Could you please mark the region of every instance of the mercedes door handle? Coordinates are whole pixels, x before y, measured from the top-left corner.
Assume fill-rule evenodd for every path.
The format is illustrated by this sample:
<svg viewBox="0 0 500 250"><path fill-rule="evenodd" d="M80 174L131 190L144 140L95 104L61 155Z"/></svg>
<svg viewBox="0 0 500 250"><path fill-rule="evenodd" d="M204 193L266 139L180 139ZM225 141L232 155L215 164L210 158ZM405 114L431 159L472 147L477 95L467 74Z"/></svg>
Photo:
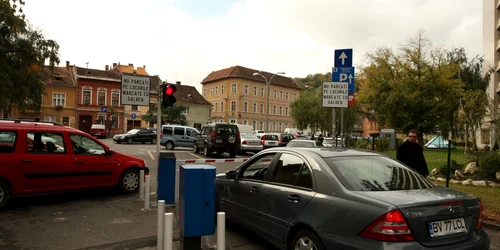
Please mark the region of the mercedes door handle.
<svg viewBox="0 0 500 250"><path fill-rule="evenodd" d="M251 193L257 193L258 191L258 187L251 187L250 190Z"/></svg>
<svg viewBox="0 0 500 250"><path fill-rule="evenodd" d="M80 160L77 160L76 163L79 164L83 164L84 162Z"/></svg>
<svg viewBox="0 0 500 250"><path fill-rule="evenodd" d="M21 161L24 163L31 163L31 160L25 159Z"/></svg>
<svg viewBox="0 0 500 250"><path fill-rule="evenodd" d="M298 195L292 194L293 195L289 195L288 198L289 201L294 203L298 203L301 199L302 198Z"/></svg>

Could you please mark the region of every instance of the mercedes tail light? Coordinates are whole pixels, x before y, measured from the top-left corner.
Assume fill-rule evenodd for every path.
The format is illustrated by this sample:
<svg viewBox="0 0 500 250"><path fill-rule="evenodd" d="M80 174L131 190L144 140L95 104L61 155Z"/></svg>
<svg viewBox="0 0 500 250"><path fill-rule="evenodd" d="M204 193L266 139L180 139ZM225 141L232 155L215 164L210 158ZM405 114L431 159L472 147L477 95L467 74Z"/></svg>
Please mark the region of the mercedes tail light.
<svg viewBox="0 0 500 250"><path fill-rule="evenodd" d="M480 202L480 212L478 220L476 224L476 228L474 229L478 230L482 228L484 215L483 214L484 208L481 201Z"/></svg>
<svg viewBox="0 0 500 250"><path fill-rule="evenodd" d="M371 239L380 241L389 242L401 242L414 241L415 237L412 232L406 219L402 213L398 210L393 210L383 215L373 222L366 228L361 232L360 236Z"/></svg>

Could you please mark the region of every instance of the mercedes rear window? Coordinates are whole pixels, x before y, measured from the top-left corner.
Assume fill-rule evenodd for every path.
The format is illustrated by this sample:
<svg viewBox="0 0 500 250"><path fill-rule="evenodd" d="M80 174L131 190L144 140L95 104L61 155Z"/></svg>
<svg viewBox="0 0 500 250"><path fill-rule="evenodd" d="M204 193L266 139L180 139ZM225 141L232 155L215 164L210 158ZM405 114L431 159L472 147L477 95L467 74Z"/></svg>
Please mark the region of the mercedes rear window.
<svg viewBox="0 0 500 250"><path fill-rule="evenodd" d="M324 158L325 161L348 189L356 191L382 191L405 190L433 188L435 185L416 172L409 169L398 162L388 157L376 156L353 156L351 157L334 157Z"/></svg>

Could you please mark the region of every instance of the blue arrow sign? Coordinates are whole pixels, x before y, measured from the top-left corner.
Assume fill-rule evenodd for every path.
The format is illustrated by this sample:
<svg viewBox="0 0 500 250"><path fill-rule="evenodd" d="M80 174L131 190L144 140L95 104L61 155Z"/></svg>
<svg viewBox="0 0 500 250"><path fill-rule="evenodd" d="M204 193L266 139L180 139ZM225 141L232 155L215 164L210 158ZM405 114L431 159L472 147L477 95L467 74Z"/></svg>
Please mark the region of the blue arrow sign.
<svg viewBox="0 0 500 250"><path fill-rule="evenodd" d="M133 113L131 114L131 118L135 120L136 119L136 115L137 114Z"/></svg>
<svg viewBox="0 0 500 250"><path fill-rule="evenodd" d="M353 55L353 50L351 49L338 49L340 50L335 50L334 57L335 55L334 62L334 66L337 67L352 67Z"/></svg>
<svg viewBox="0 0 500 250"><path fill-rule="evenodd" d="M349 96L354 94L354 89L355 77L354 79L355 73L355 67L334 67L332 70L332 81L335 82L348 82L348 92Z"/></svg>
<svg viewBox="0 0 500 250"><path fill-rule="evenodd" d="M101 112L107 112L107 108L106 107L102 107L101 110Z"/></svg>

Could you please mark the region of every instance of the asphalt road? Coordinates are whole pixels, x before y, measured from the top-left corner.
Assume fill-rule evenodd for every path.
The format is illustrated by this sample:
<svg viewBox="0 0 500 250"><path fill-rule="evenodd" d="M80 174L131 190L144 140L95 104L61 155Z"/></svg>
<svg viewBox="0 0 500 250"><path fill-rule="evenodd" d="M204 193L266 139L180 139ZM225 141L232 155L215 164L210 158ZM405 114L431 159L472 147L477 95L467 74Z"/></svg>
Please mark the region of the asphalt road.
<svg viewBox="0 0 500 250"><path fill-rule="evenodd" d="M146 242L155 244L156 228L156 209L154 199L151 204L151 210L143 211L144 203L137 200L139 194L127 195L119 194L115 189L109 188L48 195L13 199L11 204L5 210L0 212L0 249L49 249L53 250L64 249L132 249ZM149 144L114 144L111 139L101 140L116 151L142 158L151 170L151 191L153 195L156 190L157 172L157 165L156 146ZM230 223L227 228L226 235L226 241L229 249L237 249L256 250L273 249L270 245L246 230ZM200 154L194 154L190 148L177 148L173 150L178 160L187 159L206 159ZM491 249L500 249L500 231L486 229L492 240ZM236 167L241 163L208 163L216 166L216 173L223 173L228 170ZM249 158L252 154L236 156L240 158ZM215 244L215 238L211 237L208 244ZM225 153L221 158L230 158ZM162 147L161 152L167 151ZM215 156L208 159L215 159Z"/></svg>

